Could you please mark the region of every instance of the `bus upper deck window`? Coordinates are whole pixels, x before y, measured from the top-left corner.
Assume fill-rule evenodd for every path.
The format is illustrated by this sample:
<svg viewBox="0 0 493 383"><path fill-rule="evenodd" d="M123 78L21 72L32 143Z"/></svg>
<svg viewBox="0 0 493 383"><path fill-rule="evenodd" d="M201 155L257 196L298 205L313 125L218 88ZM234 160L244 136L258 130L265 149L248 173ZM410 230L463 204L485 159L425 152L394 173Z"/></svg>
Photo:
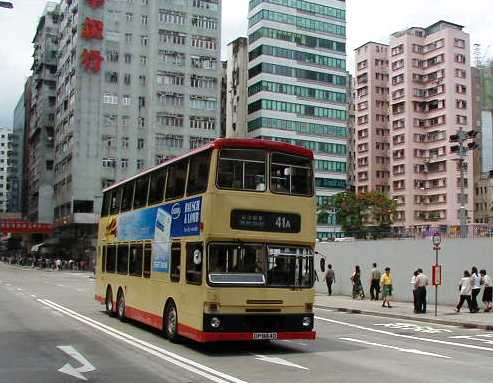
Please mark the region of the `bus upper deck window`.
<svg viewBox="0 0 493 383"><path fill-rule="evenodd" d="M166 173L167 175L166 169L161 169L154 171L151 175L150 184L149 188L148 205L158 204L164 200L164 193L166 181Z"/></svg>
<svg viewBox="0 0 493 383"><path fill-rule="evenodd" d="M109 214L109 210L111 198L111 191L104 193L102 207L101 212L101 216L104 217L108 215Z"/></svg>
<svg viewBox="0 0 493 383"><path fill-rule="evenodd" d="M187 173L188 161L183 160L169 166L168 171L168 178L166 186L166 195L165 193L166 200L171 200L183 197L185 190L186 177Z"/></svg>
<svg viewBox="0 0 493 383"><path fill-rule="evenodd" d="M129 211L132 207L133 196L134 192L134 182L129 182L123 186L121 205L120 211L123 212Z"/></svg>
<svg viewBox="0 0 493 383"><path fill-rule="evenodd" d="M209 176L210 162L210 150L205 152L199 153L191 157L188 177L187 188L187 195L192 195L202 193L207 190Z"/></svg>
<svg viewBox="0 0 493 383"><path fill-rule="evenodd" d="M265 167L266 159L266 152L262 150L236 149L225 149L221 151L220 155L217 179L217 183L220 188L239 190L266 191L266 171Z"/></svg>
<svg viewBox="0 0 493 383"><path fill-rule="evenodd" d="M313 186L312 167L311 160L304 157L279 153L273 153L271 159L271 172L270 176L271 180L271 190L276 193L296 195L311 196L313 193Z"/></svg>
<svg viewBox="0 0 493 383"><path fill-rule="evenodd" d="M122 192L122 187L115 189L114 188L111 192L110 213L110 214L115 215L113 214L118 214L120 209L120 205Z"/></svg>
<svg viewBox="0 0 493 383"><path fill-rule="evenodd" d="M140 208L145 207L145 206L147 202L149 182L149 176L145 175L147 176L142 176L137 179L135 183L135 190L133 202L133 208L136 209Z"/></svg>

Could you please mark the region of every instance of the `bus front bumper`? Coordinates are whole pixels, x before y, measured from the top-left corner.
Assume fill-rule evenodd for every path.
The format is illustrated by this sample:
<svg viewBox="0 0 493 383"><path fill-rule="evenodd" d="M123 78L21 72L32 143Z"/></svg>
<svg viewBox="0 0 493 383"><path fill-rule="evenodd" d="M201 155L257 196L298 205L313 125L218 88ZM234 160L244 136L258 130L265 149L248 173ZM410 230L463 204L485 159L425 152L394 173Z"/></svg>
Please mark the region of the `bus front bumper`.
<svg viewBox="0 0 493 383"><path fill-rule="evenodd" d="M180 334L200 342L231 341L277 340L304 339L315 339L316 334L313 330L313 324L314 316L311 312L304 314L251 315L239 314L204 314L203 319L203 332L183 326L178 329Z"/></svg>
<svg viewBox="0 0 493 383"><path fill-rule="evenodd" d="M316 337L316 331L296 331L290 332L286 331L274 332L223 332L219 331L215 332L208 332L202 331L180 324L179 327L179 333L180 335L201 343L212 342L244 341L275 340L293 340L297 339L314 340Z"/></svg>

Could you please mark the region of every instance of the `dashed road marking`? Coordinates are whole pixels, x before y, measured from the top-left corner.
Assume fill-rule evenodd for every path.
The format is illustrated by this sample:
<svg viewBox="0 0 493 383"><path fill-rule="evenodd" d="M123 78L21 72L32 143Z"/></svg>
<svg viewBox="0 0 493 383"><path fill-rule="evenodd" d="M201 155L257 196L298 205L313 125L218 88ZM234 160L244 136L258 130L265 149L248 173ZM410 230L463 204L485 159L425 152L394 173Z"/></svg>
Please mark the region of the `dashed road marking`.
<svg viewBox="0 0 493 383"><path fill-rule="evenodd" d="M410 349L394 346L377 343L371 342L353 338L346 338L344 337L339 339L351 342L357 343L383 348L395 350L401 352L414 354L418 355L435 357L440 358L447 359L451 359L451 357L439 354L427 352L415 349Z"/></svg>

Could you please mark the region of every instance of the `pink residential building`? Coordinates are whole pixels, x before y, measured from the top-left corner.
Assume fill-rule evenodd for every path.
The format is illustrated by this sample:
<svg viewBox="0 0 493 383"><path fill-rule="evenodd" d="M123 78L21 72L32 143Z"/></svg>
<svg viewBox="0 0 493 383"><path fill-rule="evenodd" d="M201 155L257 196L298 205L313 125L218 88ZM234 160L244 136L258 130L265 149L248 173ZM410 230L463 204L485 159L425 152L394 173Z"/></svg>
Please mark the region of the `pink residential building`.
<svg viewBox="0 0 493 383"><path fill-rule="evenodd" d="M395 219L395 226L405 228L460 224L460 202L461 182L456 153L452 153L449 137L460 130L469 131L472 126L471 77L469 35L463 32L463 27L442 20L426 28L415 27L392 34L389 46L369 42L356 50L356 129L355 133L356 161L356 185L358 191L382 190L382 176L379 159L382 147L387 149L389 160L386 186L389 193L398 203L398 213ZM472 155L469 151L465 161L468 166L465 172L465 209L467 216L472 218L473 208L473 166ZM379 59L387 63L388 73L378 68ZM368 84L358 84L358 77L366 74ZM381 110L376 105L384 106L385 117L382 122ZM365 94L365 85L368 93L367 99L358 97ZM388 79L382 83L376 73ZM365 149L369 162L358 160L365 158ZM383 138L388 130L387 143ZM366 171L368 182L364 183ZM365 101L369 106L365 111Z"/></svg>

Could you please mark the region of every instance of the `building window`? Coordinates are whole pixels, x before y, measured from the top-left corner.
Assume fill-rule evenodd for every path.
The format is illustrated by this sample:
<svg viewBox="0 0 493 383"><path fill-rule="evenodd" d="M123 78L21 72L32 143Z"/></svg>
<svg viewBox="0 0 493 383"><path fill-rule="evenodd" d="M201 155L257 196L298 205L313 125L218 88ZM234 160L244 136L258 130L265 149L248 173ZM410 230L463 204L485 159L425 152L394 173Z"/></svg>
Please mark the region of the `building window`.
<svg viewBox="0 0 493 383"><path fill-rule="evenodd" d="M171 31L165 30L159 30L159 41L162 43L174 44L179 45L185 45L186 39L186 34L178 32Z"/></svg>
<svg viewBox="0 0 493 383"><path fill-rule="evenodd" d="M142 56L139 57L139 61L141 65L146 65L147 63L147 56L140 55Z"/></svg>
<svg viewBox="0 0 493 383"><path fill-rule="evenodd" d="M133 14L131 13L126 13L125 16L126 23L127 22L129 23L133 21Z"/></svg>
<svg viewBox="0 0 493 383"><path fill-rule="evenodd" d="M137 162L137 169L140 170L144 168L145 161L142 159L138 159Z"/></svg>
<svg viewBox="0 0 493 383"><path fill-rule="evenodd" d="M148 16L146 15L141 15L141 24L143 25L147 25L148 23Z"/></svg>
<svg viewBox="0 0 493 383"><path fill-rule="evenodd" d="M129 95L123 95L122 98L122 105L131 105L131 96Z"/></svg>
<svg viewBox="0 0 493 383"><path fill-rule="evenodd" d="M148 45L148 41L149 39L147 35L142 35L140 38L141 44L142 46L146 46Z"/></svg>
<svg viewBox="0 0 493 383"><path fill-rule="evenodd" d="M131 64L132 59L132 55L128 53L124 54L124 62L127 64Z"/></svg>
<svg viewBox="0 0 493 383"><path fill-rule="evenodd" d="M117 105L118 103L118 96L114 94L106 92L105 92L103 96L103 103L108 104Z"/></svg>
<svg viewBox="0 0 493 383"><path fill-rule="evenodd" d="M131 75L129 73L125 73L124 76L124 84L126 85L130 85L131 83Z"/></svg>
<svg viewBox="0 0 493 383"><path fill-rule="evenodd" d="M217 40L214 38L206 36L194 35L192 37L192 47L203 49L212 50L216 50L217 46Z"/></svg>
<svg viewBox="0 0 493 383"><path fill-rule="evenodd" d="M159 20L161 23L172 24L184 25L186 21L186 15L184 12L180 12L168 10L160 10L159 13Z"/></svg>
<svg viewBox="0 0 493 383"><path fill-rule="evenodd" d="M120 160L120 164L121 168L128 168L128 164L129 162L128 158L123 158Z"/></svg>

